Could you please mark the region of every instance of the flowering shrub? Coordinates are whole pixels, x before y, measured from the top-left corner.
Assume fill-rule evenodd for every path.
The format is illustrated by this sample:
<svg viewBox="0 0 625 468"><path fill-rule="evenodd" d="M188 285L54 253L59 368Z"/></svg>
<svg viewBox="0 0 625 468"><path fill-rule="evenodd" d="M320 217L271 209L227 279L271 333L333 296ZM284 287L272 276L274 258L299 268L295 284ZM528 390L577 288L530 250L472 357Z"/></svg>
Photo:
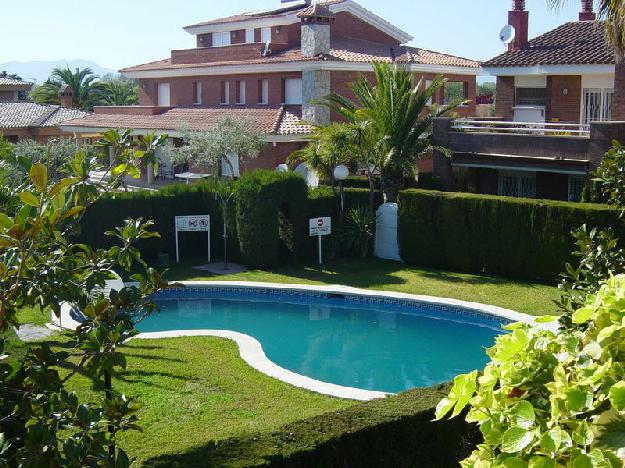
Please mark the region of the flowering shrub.
<svg viewBox="0 0 625 468"><path fill-rule="evenodd" d="M620 448L625 447L625 294L625 274L610 278L596 295L589 297L585 305L574 312L571 318L576 327L566 328L559 332L517 323L505 327L511 332L498 337L494 346L487 350L491 360L480 376L477 371L456 377L449 395L439 403L436 414L438 420L450 413L453 418L469 406L466 421L477 423L485 440L461 465L467 467L526 467L531 468L580 467L622 467L623 463L618 456ZM557 321L557 317L542 317L539 322Z"/></svg>

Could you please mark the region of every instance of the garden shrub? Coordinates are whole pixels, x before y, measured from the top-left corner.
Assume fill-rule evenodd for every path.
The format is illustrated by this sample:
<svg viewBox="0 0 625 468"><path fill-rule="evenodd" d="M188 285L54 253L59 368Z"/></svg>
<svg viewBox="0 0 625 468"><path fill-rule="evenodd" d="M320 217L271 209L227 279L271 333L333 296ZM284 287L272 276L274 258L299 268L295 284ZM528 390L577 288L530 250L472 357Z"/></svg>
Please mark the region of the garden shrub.
<svg viewBox="0 0 625 468"><path fill-rule="evenodd" d="M625 229L619 219L617 210L604 205L575 203L545 200L534 200L462 193L448 193L419 190L408 190L401 193L399 199L399 218L398 237L402 259L408 263L429 267L492 274L527 279L554 280L572 258L574 247L571 231L584 224L590 227L613 227L617 238L625 238Z"/></svg>
<svg viewBox="0 0 625 468"><path fill-rule="evenodd" d="M174 220L175 216L207 214L211 215L211 249L213 258L220 258L223 254L223 220L220 207L213 194L205 184L186 185L182 184L175 184L154 192L143 191L119 193L102 199L88 209L82 221L82 226L79 238L83 242L96 247L107 247L111 242L105 232L122 223L125 218L138 217L155 221L154 229L162 237L142 241L139 247L144 257L154 259L160 252L169 254L171 262L175 261L175 237ZM207 252L206 233L185 233L179 233L181 260L190 257L205 259ZM229 231L229 258L238 258L238 242L233 228L235 223L231 219Z"/></svg>
<svg viewBox="0 0 625 468"><path fill-rule="evenodd" d="M293 262L303 258L308 236L307 207L307 196L308 190L305 180L297 174L263 170L245 173L236 184L236 222L241 254L244 262L250 266L259 268L276 266L285 261Z"/></svg>
<svg viewBox="0 0 625 468"><path fill-rule="evenodd" d="M148 461L149 466L161 467L210 465L215 466L228 466L235 463L239 466L267 466L291 468L318 467L457 467L459 461L470 454L481 439L476 427L465 422L462 418L433 422L435 408L440 398L448 393L449 385L440 385L433 387L416 389L384 399L360 403L346 409L287 424L273 433L246 436L200 447L184 454L164 455Z"/></svg>

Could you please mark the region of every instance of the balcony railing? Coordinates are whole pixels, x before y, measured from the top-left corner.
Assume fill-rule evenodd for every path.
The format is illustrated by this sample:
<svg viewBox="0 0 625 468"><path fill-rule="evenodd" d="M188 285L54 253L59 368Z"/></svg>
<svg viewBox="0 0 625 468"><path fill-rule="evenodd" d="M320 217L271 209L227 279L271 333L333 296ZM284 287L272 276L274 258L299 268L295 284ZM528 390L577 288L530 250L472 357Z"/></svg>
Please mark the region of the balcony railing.
<svg viewBox="0 0 625 468"><path fill-rule="evenodd" d="M458 132L487 133L498 134L536 135L543 136L590 138L590 125L582 124L554 123L519 122L492 120L468 119L455 119L452 125L452 129Z"/></svg>

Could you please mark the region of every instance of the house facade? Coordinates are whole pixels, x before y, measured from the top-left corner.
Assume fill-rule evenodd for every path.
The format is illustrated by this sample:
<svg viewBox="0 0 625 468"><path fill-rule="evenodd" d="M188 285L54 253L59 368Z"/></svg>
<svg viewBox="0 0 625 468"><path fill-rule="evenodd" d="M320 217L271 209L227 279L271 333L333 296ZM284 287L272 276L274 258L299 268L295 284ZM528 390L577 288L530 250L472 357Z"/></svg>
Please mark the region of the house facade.
<svg viewBox="0 0 625 468"><path fill-rule="evenodd" d="M349 85L361 73L372 75L372 61L401 63L410 68L418 79L430 80L441 73L449 79L448 85L460 87L470 104L458 110L463 115L475 115L476 76L480 65L473 60L403 45L412 40L411 36L351 0L335 0L313 3L309 1L283 1L279 7L268 11L240 14L187 26L183 29L194 37L194 48L172 51L167 59L120 70L124 76L138 80L140 89L140 106L95 109L95 115L65 124L62 128L84 135L110 128L128 128L138 132L155 129L175 137L181 128L207 129L220 117L245 118L264 133L269 144L260 156L238 169L238 157L235 166L236 171L260 167L272 169L285 161L287 156L304 145L311 130L310 124L328 124L333 117L327 109L314 101L334 91L350 96ZM433 101L443 103L446 94L442 90Z"/></svg>
<svg viewBox="0 0 625 468"><path fill-rule="evenodd" d="M603 22L596 20L591 0L581 0L579 21L566 23L555 29L533 39L528 39L530 12L525 9L525 0L513 0L508 16L509 27L502 39L507 42L508 51L482 64L485 72L497 78L496 117L486 121L473 119L440 120L434 130L436 142L447 143L452 151L451 159L437 153L433 159L434 172L442 178L445 188L506 196L555 199L578 201L590 172L596 168L614 139L622 141L625 136L625 124L614 119L620 110L615 98L615 55L606 38Z"/></svg>
<svg viewBox="0 0 625 468"><path fill-rule="evenodd" d="M72 137L73 134L62 131L59 126L66 121L86 117L89 113L72 108L73 95L69 87L64 88L60 93L61 105L44 105L26 101L25 93L31 90L32 84L18 80L0 78L0 134L9 141L14 143L22 140L31 139L43 143L52 138L65 137ZM3 95L7 100L2 100Z"/></svg>

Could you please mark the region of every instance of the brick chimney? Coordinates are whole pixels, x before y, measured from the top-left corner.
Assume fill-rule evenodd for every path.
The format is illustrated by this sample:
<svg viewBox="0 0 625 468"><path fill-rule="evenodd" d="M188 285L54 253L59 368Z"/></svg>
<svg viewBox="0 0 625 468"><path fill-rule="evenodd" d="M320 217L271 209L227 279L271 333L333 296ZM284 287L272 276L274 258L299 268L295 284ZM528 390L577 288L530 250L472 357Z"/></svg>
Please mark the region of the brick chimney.
<svg viewBox="0 0 625 468"><path fill-rule="evenodd" d="M593 10L593 0L581 0L581 9L579 15L579 21L592 21L596 19L596 14Z"/></svg>
<svg viewBox="0 0 625 468"><path fill-rule="evenodd" d="M330 52L331 24L336 20L335 16L328 7L318 3L314 3L299 13L298 16L301 20L301 47L303 56L311 58L320 55L325 55Z"/></svg>
<svg viewBox="0 0 625 468"><path fill-rule="evenodd" d="M515 39L508 45L508 49L511 51L523 49L528 43L528 34L529 12L525 10L525 0L512 0L512 9L508 15L508 24L515 28Z"/></svg>
<svg viewBox="0 0 625 468"><path fill-rule="evenodd" d="M73 91L71 87L67 85L63 85L59 91L60 103L62 107L67 108L73 108Z"/></svg>

